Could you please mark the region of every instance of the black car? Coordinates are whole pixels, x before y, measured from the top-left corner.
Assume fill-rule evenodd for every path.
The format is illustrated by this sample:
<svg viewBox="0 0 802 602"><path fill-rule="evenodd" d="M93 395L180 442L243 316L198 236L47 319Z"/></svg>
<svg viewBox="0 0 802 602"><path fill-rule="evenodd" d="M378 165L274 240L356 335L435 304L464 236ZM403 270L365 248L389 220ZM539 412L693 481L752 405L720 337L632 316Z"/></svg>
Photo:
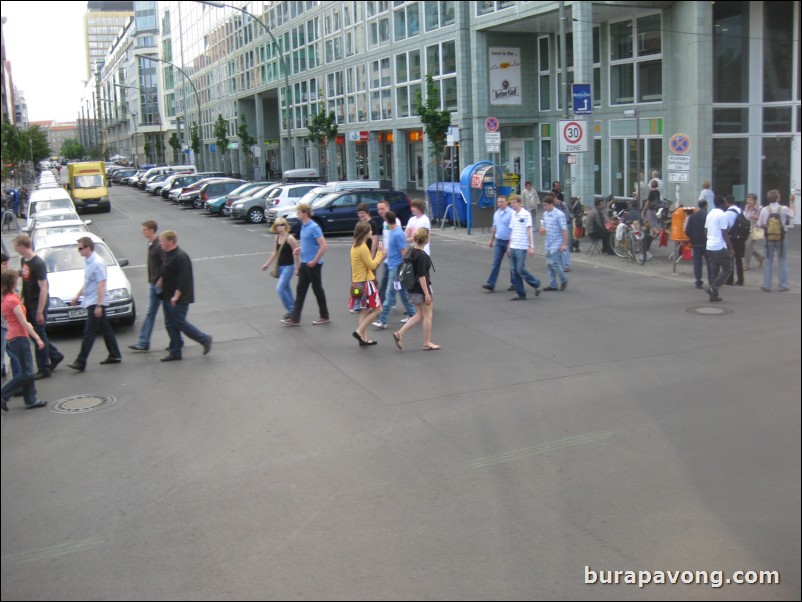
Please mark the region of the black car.
<svg viewBox="0 0 802 602"><path fill-rule="evenodd" d="M390 202L390 208L404 224L411 217L410 202L409 198L401 191L386 189L367 189L363 190L342 191L332 193L315 201L312 207L313 211L313 219L318 223L325 234L336 233L353 233L358 221L356 212L357 206L364 203L370 207L371 216L378 216L377 205L380 200L386 200ZM297 217L290 214L287 219L293 231L298 232L300 228Z"/></svg>
<svg viewBox="0 0 802 602"><path fill-rule="evenodd" d="M207 200L225 195L244 184L246 180L227 178L221 179L211 180L199 188L197 195L193 195L191 199L185 199L184 197L189 195L183 195L179 200L179 204L188 204L197 209L203 208Z"/></svg>

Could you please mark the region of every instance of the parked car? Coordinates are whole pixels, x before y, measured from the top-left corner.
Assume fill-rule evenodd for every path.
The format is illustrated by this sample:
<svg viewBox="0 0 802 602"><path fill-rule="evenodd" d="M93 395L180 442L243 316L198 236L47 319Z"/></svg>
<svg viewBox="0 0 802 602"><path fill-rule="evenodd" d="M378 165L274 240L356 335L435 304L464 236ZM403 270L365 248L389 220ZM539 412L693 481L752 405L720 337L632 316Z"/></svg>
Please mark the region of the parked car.
<svg viewBox="0 0 802 602"><path fill-rule="evenodd" d="M271 182L254 182L245 184L227 194L222 196L210 199L205 203L204 208L208 213L222 215L222 208L229 200L233 201L250 196L275 183Z"/></svg>
<svg viewBox="0 0 802 602"><path fill-rule="evenodd" d="M32 248L35 249L48 237L55 235L69 233L75 235L75 239L79 238L89 231L88 226L92 224L91 220L81 220L79 216L77 219L66 219L55 221L47 221L33 224L35 225L28 233L32 243Z"/></svg>
<svg viewBox="0 0 802 602"><path fill-rule="evenodd" d="M266 210L273 208L278 208L297 205L305 194L315 188L319 187L319 183L306 183L304 184L283 184L275 186L267 193L263 200L252 202L246 199L239 200L231 204L230 217L237 219L244 219L250 223L262 223L265 219Z"/></svg>
<svg viewBox="0 0 802 602"><path fill-rule="evenodd" d="M193 200L192 204L193 208L199 209L204 207L206 201L228 194L245 183L245 180L230 178L224 179L220 178L206 183L199 190L199 195Z"/></svg>
<svg viewBox="0 0 802 602"><path fill-rule="evenodd" d="M151 177L146 183L144 187L145 192L153 194L157 194L159 193L154 191L158 188L159 192L164 182L171 174L158 174Z"/></svg>
<svg viewBox="0 0 802 602"><path fill-rule="evenodd" d="M170 189L162 192L162 198L170 200L177 201L179 196L183 193L184 189L199 181L213 177L226 177L224 173L220 172L202 172L204 173L199 173L181 176L174 180L170 185Z"/></svg>
<svg viewBox="0 0 802 602"><path fill-rule="evenodd" d="M199 198L200 192L200 188L204 186L206 183L225 178L213 177L204 178L182 189L176 199L176 203L183 205L191 205Z"/></svg>
<svg viewBox="0 0 802 602"><path fill-rule="evenodd" d="M133 325L136 317L136 311L131 284L121 268L129 264L126 259L117 260L114 255L101 238L91 233L80 235L73 233L63 233L45 237L37 248L37 254L41 257L48 269L49 301L47 326L80 322L86 320L86 310L78 306L70 305L71 300L84 284L85 259L77 252L77 239L83 236L88 236L94 241L95 251L107 266L107 283L109 302L106 312L108 317L126 326Z"/></svg>
<svg viewBox="0 0 802 602"><path fill-rule="evenodd" d="M373 190L356 190L331 193L316 200L312 205L313 219L319 224L324 233L352 233L358 221L356 209L359 204L366 203L370 208L371 216L378 216L376 208L379 200L389 200L391 209L404 224L411 217L410 200L403 192L389 189L375 189ZM300 225L295 207L290 207L280 212L289 222L291 230L298 233Z"/></svg>
<svg viewBox="0 0 802 602"><path fill-rule="evenodd" d="M131 169L122 169L120 170L116 170L111 176L111 181L114 183L119 184L123 183L123 180L135 174L137 170Z"/></svg>

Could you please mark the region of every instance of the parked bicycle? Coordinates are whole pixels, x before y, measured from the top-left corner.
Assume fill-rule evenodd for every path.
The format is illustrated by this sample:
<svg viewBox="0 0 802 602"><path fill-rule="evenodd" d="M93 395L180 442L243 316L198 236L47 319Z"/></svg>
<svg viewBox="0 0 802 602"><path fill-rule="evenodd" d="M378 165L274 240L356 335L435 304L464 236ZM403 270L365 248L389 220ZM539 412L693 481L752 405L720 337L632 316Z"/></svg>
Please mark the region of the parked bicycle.
<svg viewBox="0 0 802 602"><path fill-rule="evenodd" d="M639 227L634 227L638 222L628 223L625 220L628 211L624 210L618 213L613 215L609 222L612 233L610 243L615 254L622 258L634 260L641 265L645 264L648 256L647 246L644 234Z"/></svg>

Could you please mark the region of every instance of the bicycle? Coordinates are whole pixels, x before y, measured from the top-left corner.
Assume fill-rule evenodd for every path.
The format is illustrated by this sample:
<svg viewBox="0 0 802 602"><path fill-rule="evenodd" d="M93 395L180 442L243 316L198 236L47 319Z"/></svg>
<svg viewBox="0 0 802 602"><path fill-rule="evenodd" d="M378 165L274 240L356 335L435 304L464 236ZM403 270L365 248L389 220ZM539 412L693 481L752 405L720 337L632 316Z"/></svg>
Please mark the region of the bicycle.
<svg viewBox="0 0 802 602"><path fill-rule="evenodd" d="M615 254L621 258L635 260L639 265L644 265L648 257L644 237L644 233L639 229L634 228L632 224L627 224L623 222L626 215L626 211L621 211L610 220L612 233L610 243Z"/></svg>

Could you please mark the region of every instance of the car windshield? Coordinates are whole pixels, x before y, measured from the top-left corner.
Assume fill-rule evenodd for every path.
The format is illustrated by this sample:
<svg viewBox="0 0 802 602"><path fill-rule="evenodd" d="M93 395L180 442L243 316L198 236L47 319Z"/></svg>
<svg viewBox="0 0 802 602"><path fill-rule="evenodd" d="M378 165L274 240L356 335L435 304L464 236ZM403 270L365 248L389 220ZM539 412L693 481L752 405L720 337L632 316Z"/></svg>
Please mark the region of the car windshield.
<svg viewBox="0 0 802 602"><path fill-rule="evenodd" d="M89 175L76 176L73 182L74 188L78 189L95 188L104 186L104 180L103 176L99 174Z"/></svg>
<svg viewBox="0 0 802 602"><path fill-rule="evenodd" d="M337 197L339 193L329 193L324 196L314 201L311 208L319 208L324 206L331 200Z"/></svg>
<svg viewBox="0 0 802 602"><path fill-rule="evenodd" d="M77 240L76 244L56 247L46 247L37 250L37 254L42 258L46 265L49 273L64 272L74 270L84 269L86 264L85 260L77 250ZM111 251L102 243L95 243L95 251L107 266L116 266L117 263Z"/></svg>
<svg viewBox="0 0 802 602"><path fill-rule="evenodd" d="M265 186L265 184L253 183L248 183L242 185L235 189L230 193L231 196L240 195L244 193L249 191L254 193L259 190Z"/></svg>
<svg viewBox="0 0 802 602"><path fill-rule="evenodd" d="M52 199L54 200L40 201L32 204L31 209L31 214L33 214L42 211L54 209L64 209L73 210L72 200L67 199Z"/></svg>
<svg viewBox="0 0 802 602"><path fill-rule="evenodd" d="M54 213L42 213L38 214L35 220L37 225L47 223L72 220L80 220L79 216L73 212Z"/></svg>
<svg viewBox="0 0 802 602"><path fill-rule="evenodd" d="M71 233L83 233L88 232L88 228L84 224L60 225L54 225L46 224L36 229L32 236L32 242L34 247L45 238L54 234Z"/></svg>

